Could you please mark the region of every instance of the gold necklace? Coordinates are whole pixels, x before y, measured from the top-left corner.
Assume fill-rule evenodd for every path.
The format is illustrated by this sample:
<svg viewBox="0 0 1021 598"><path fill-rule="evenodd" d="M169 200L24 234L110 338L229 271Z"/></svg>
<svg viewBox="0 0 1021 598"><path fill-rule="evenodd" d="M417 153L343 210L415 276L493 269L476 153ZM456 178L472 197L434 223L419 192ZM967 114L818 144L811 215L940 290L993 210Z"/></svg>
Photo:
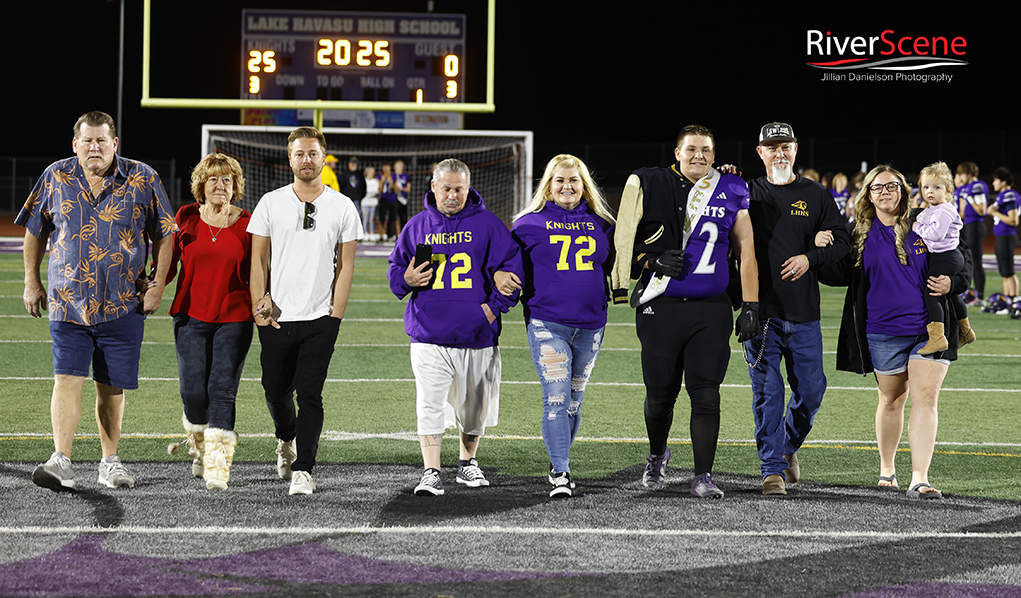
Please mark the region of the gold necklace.
<svg viewBox="0 0 1021 598"><path fill-rule="evenodd" d="M224 224L218 228L218 229L214 235L209 220L211 220L210 212L207 208L207 218L206 223L210 233L213 243L217 242L217 238L224 228L226 228L229 222L230 218L230 207L228 204L227 209L227 214L225 215Z"/></svg>

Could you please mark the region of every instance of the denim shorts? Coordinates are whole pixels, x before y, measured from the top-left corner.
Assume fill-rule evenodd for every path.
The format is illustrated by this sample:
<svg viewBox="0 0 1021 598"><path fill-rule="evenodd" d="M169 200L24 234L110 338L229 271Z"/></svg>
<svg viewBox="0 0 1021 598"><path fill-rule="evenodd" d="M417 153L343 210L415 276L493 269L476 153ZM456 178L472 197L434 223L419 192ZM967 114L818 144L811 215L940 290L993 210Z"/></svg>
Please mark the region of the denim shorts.
<svg viewBox="0 0 1021 598"><path fill-rule="evenodd" d="M88 377L91 364L93 380L115 388L131 390L138 388L138 377L140 350L144 329L145 316L132 309L122 318L90 326L58 321L50 321L54 371L54 375L64 375Z"/></svg>
<svg viewBox="0 0 1021 598"><path fill-rule="evenodd" d="M918 351L928 343L928 334L922 334L911 336L896 336L877 333L867 333L868 347L871 355L874 373L884 375L893 375L906 372L909 359L924 359L949 366L950 360L934 357L940 353L927 356L918 355Z"/></svg>

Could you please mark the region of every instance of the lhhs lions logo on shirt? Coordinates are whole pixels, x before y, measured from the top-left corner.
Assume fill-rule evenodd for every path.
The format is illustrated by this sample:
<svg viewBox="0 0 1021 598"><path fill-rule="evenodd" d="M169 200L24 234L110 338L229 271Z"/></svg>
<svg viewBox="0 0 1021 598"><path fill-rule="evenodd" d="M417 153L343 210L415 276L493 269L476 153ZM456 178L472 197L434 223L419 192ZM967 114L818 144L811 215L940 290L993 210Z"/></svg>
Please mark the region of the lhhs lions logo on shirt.
<svg viewBox="0 0 1021 598"><path fill-rule="evenodd" d="M791 204L791 215L798 216L808 217L809 213L807 207L807 203L803 200L799 200Z"/></svg>

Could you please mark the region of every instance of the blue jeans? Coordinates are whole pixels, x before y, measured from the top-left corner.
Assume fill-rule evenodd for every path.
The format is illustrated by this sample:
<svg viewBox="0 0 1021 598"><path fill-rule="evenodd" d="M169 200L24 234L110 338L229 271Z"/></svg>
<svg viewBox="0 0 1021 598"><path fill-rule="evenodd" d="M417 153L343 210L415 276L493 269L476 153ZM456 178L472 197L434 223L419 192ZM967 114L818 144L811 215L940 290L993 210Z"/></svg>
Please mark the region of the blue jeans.
<svg viewBox="0 0 1021 598"><path fill-rule="evenodd" d="M527 325L527 335L532 356L543 390L543 416L541 424L542 434L554 472L570 472L569 461L569 452L578 431L580 423L580 411L585 389L599 352L603 337L603 328L592 330L572 327L553 322L530 319Z"/></svg>
<svg viewBox="0 0 1021 598"><path fill-rule="evenodd" d="M247 354L253 338L253 322L208 323L185 315L174 315L174 333L178 364L180 391L187 420L193 424L208 424L212 427L230 430L234 429L236 396Z"/></svg>
<svg viewBox="0 0 1021 598"><path fill-rule="evenodd" d="M826 379L823 368L821 326L819 321L800 323L787 321L775 317L770 318L765 340L760 335L744 344L745 356L749 363L755 363L762 349L761 359L749 371L752 385L756 443L763 477L781 473L789 466L782 456L794 454L802 445L811 429L826 388ZM785 361L787 377L792 393L786 405L784 379L780 366L781 358Z"/></svg>

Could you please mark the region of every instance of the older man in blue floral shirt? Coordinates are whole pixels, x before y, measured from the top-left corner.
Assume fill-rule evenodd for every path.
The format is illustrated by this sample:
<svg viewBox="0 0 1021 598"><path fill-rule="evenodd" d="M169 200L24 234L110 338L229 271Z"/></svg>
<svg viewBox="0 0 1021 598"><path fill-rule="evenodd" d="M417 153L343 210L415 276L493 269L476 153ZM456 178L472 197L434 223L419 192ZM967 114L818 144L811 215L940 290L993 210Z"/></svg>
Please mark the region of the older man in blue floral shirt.
<svg viewBox="0 0 1021 598"><path fill-rule="evenodd" d="M124 389L136 389L140 351L145 316L158 310L172 253L172 235L177 229L173 212L157 172L145 164L116 155L118 142L113 118L97 110L84 114L75 124L72 146L76 156L53 163L44 171L15 222L26 227L24 247L25 277L24 303L29 313L36 318L48 307L54 359L54 384L50 409L56 450L48 461L34 469L33 483L54 490L76 487L70 460L73 437L81 418L82 389L91 369L97 392L96 414L103 455L99 465L99 482L111 488L131 487L135 484L116 455L124 409ZM49 240L48 297L41 281L40 268ZM145 275L149 239L153 244L154 275Z"/></svg>

